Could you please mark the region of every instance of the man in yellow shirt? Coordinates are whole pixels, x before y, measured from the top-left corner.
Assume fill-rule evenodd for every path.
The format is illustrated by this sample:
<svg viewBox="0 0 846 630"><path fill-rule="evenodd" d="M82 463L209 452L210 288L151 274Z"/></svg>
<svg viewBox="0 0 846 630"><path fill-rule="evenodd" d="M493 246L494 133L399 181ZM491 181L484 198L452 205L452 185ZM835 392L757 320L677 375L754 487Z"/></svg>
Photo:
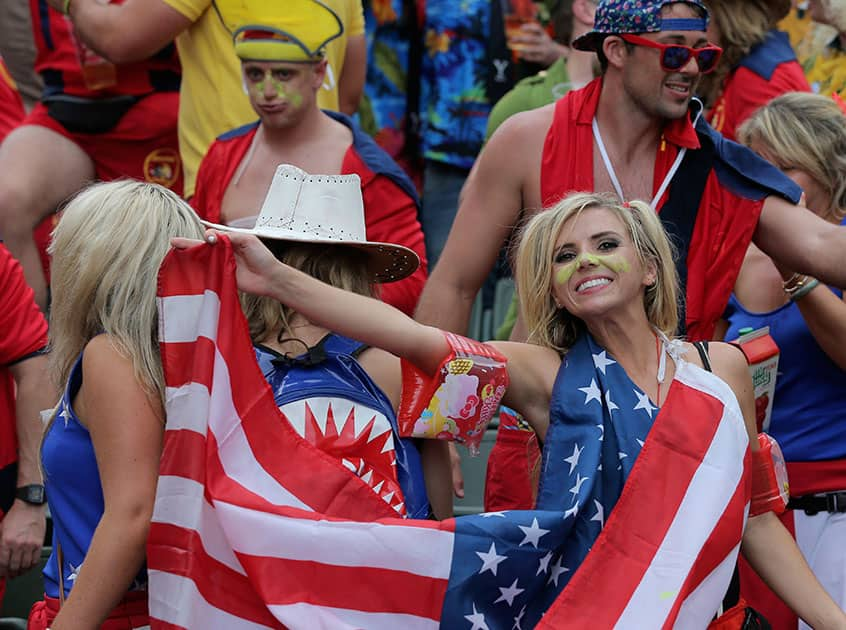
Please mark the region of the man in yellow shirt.
<svg viewBox="0 0 846 630"><path fill-rule="evenodd" d="M231 26L245 10L265 14L274 10L285 10L285 3L267 0L126 0L121 4L104 4L99 0L49 0L50 5L69 14L77 32L92 49L115 63L125 63L149 57L175 37L183 69L179 115L179 142L185 176L184 194L187 199L193 195L196 175L200 162L214 139L223 132L251 121L256 117L243 90L239 64L233 50ZM317 97L320 107L353 114L361 96L366 70L366 47L361 0L322 0L321 4L330 8L340 17L345 32L326 46L327 78Z"/></svg>

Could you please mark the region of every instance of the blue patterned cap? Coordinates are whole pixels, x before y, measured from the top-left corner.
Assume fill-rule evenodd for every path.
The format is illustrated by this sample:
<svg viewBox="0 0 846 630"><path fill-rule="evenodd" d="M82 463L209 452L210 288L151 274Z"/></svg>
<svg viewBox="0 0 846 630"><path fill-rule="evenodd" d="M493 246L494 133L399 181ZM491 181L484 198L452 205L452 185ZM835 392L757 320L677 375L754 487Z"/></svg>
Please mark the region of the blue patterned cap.
<svg viewBox="0 0 846 630"><path fill-rule="evenodd" d="M700 0L600 0L597 6L593 30L575 40L572 45L576 49L586 51L597 51L599 44L606 35L625 33L642 33L672 30L685 31L706 31L709 17L707 9ZM661 9L666 5L678 3L682 2L700 8L703 18L662 18Z"/></svg>

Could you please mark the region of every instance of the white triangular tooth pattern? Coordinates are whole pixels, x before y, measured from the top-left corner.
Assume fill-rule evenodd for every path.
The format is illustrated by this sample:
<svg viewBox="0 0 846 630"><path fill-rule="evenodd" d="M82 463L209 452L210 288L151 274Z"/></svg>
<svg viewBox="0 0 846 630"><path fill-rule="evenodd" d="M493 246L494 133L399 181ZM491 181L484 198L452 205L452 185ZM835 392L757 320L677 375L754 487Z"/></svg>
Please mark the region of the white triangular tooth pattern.
<svg viewBox="0 0 846 630"><path fill-rule="evenodd" d="M379 493L384 483L384 479L377 484L378 485L373 486L373 490L377 493Z"/></svg>
<svg viewBox="0 0 846 630"><path fill-rule="evenodd" d="M390 504L392 499L394 498L394 492L392 491L387 494L382 496L383 500L387 503Z"/></svg>
<svg viewBox="0 0 846 630"><path fill-rule="evenodd" d="M381 451L383 453L396 450L394 448L393 432L391 432L386 441Z"/></svg>
<svg viewBox="0 0 846 630"><path fill-rule="evenodd" d="M355 411L354 422L355 434L356 438L362 437L363 432L370 422L379 414L371 408L361 405L356 405Z"/></svg>
<svg viewBox="0 0 846 630"><path fill-rule="evenodd" d="M306 402L302 400L289 403L279 407L279 409L288 421L290 425L294 428L301 437L305 437L305 418L306 412L305 410Z"/></svg>
<svg viewBox="0 0 846 630"><path fill-rule="evenodd" d="M351 412L355 413L354 410L356 406L352 401L340 398L332 399L331 403L336 430L339 435L343 432L346 423L349 417Z"/></svg>
<svg viewBox="0 0 846 630"><path fill-rule="evenodd" d="M368 441L368 443L387 432L392 431L391 424L384 415L380 413L376 413L373 417L374 421Z"/></svg>
<svg viewBox="0 0 846 630"><path fill-rule="evenodd" d="M373 470L371 469L372 470L368 470L365 474L361 476L362 481L363 481L369 485L371 484L373 475Z"/></svg>
<svg viewBox="0 0 846 630"><path fill-rule="evenodd" d="M314 398L309 398L306 402L312 411L318 426L324 436L326 433L326 427L329 410L334 399L323 397L316 397Z"/></svg>
<svg viewBox="0 0 846 630"><path fill-rule="evenodd" d="M404 514L405 512L405 507L404 502L401 502L393 506L396 511L400 514Z"/></svg>
<svg viewBox="0 0 846 630"><path fill-rule="evenodd" d="M342 464L348 469L354 473L358 473L358 471L356 465L352 462L346 459L342 459Z"/></svg>

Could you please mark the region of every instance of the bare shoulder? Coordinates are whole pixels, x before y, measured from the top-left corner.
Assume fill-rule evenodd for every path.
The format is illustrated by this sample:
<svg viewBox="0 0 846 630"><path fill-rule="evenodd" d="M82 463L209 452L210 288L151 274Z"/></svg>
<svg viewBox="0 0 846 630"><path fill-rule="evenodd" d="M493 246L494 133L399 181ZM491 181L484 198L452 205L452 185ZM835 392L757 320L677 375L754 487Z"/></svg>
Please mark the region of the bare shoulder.
<svg viewBox="0 0 846 630"><path fill-rule="evenodd" d="M402 383L400 358L380 348L370 347L360 354L358 358L359 363L371 378L383 391L387 396L396 410L400 399Z"/></svg>
<svg viewBox="0 0 846 630"><path fill-rule="evenodd" d="M538 108L517 113L505 120L491 137L490 142L496 142L500 144L504 142L512 142L518 139L530 142L543 139L547 134L553 119L555 103ZM512 150L519 148L519 145L512 145Z"/></svg>
<svg viewBox="0 0 846 630"><path fill-rule="evenodd" d="M96 377L104 371L112 371L120 373L127 369L131 372L132 368L130 359L119 352L112 338L107 334L100 334L91 339L85 346L82 364L86 381L90 377Z"/></svg>
<svg viewBox="0 0 846 630"><path fill-rule="evenodd" d="M115 413L121 409L142 409L151 413L162 421L164 416L160 405L138 380L131 360L119 351L109 335L101 334L89 341L85 348L82 362L83 382L74 404L81 419L87 426L104 412Z"/></svg>
<svg viewBox="0 0 846 630"><path fill-rule="evenodd" d="M748 364L744 354L738 347L728 343L711 341L708 345L708 356L710 360L713 372L731 386L735 390L739 387L744 387L749 379ZM685 359L689 362L704 367L698 351L692 343L685 343L686 350Z"/></svg>

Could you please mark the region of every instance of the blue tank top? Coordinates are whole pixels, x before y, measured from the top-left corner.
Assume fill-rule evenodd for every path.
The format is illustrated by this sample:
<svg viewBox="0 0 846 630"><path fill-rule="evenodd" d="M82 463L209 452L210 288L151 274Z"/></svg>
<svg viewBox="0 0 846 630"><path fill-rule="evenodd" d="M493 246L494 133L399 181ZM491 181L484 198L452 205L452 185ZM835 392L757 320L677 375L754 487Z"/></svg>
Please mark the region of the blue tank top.
<svg viewBox="0 0 846 630"><path fill-rule="evenodd" d="M82 359L81 354L73 367L60 403L58 412L43 441L41 455L47 500L53 523L52 545L53 551L44 569L45 594L56 599L59 593L57 543L61 545L63 560L62 568L65 596L69 594L87 553L95 530L104 512L104 502L101 483L93 446L88 430L80 423L71 404L83 382ZM147 577L145 567L135 579L129 590L140 590L146 588Z"/></svg>
<svg viewBox="0 0 846 630"><path fill-rule="evenodd" d="M797 305L793 301L768 313L753 313L746 310L733 293L723 316L729 323L726 340L737 339L739 330L746 327L757 328L769 326L771 335L781 351L769 433L777 439L788 462L801 462L846 459L846 406L843 401L843 395L846 390L846 374L822 350L809 330ZM843 296L841 291L830 288L839 297ZM816 290L827 290L822 286Z"/></svg>
<svg viewBox="0 0 846 630"><path fill-rule="evenodd" d="M395 413L389 399L355 359L367 346L357 341L331 333L306 353L292 359L263 346L255 347L257 361L273 392L277 406L300 435L335 457L364 481L389 504L400 510L399 502L404 502L404 512L410 518L428 518L429 508L419 453L411 440L399 438ZM398 483L402 497L391 491L391 485Z"/></svg>

